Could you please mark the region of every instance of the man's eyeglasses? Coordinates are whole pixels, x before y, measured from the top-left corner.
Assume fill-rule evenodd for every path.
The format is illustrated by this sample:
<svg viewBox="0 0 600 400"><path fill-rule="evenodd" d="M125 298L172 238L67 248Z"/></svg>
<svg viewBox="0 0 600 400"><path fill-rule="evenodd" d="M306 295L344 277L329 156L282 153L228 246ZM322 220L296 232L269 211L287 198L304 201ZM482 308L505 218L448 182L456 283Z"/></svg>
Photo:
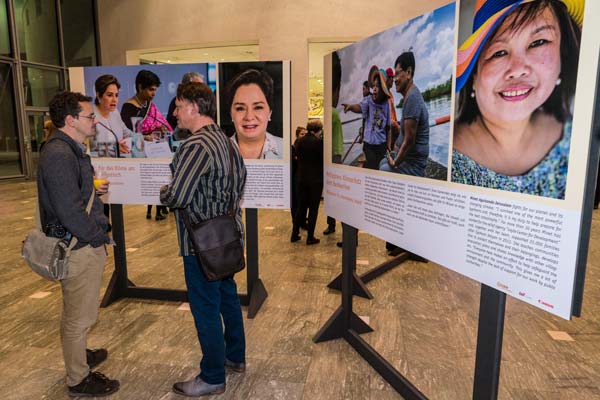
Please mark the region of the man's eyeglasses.
<svg viewBox="0 0 600 400"><path fill-rule="evenodd" d="M94 120L96 117L97 116L93 113L88 116L82 115L78 115L78 117L81 117L86 118L92 120Z"/></svg>

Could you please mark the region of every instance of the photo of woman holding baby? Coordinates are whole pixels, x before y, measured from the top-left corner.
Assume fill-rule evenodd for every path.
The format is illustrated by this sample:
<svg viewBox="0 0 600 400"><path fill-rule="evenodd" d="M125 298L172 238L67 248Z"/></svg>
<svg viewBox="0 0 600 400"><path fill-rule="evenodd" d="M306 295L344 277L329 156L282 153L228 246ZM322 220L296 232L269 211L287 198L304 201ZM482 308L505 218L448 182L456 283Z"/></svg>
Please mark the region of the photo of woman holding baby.
<svg viewBox="0 0 600 400"><path fill-rule="evenodd" d="M565 197L575 89L576 84L584 0L476 0L472 33L458 50L456 89L459 94L456 109L453 145L451 178L453 182L560 199ZM469 11L461 7L461 13Z"/></svg>

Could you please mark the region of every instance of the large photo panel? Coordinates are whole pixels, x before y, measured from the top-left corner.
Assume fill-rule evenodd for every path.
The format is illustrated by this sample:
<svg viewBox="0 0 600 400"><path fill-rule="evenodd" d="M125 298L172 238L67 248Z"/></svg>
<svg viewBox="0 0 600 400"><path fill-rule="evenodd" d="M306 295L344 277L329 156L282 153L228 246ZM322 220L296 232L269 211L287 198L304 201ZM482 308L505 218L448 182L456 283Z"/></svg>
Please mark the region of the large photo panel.
<svg viewBox="0 0 600 400"><path fill-rule="evenodd" d="M332 105L325 114L325 148L330 152L325 163L325 202L327 214L394 244L537 307L567 319L571 317L573 300L582 294L574 291L574 276L585 267L584 257L578 258L590 238L581 228L586 177L598 167L589 165L591 129L600 43L600 26L590 23L589 15L600 15L600 3L580 0L505 0L501 1L469 0L449 4L334 53L326 59L326 103ZM443 71L450 65L451 91L440 120L423 93L431 86L419 80L419 74L428 70ZM391 61L394 69L393 93L399 127L395 146L387 141L393 125L379 93L390 88L381 86ZM443 37L443 29L435 29L434 38L426 40L425 52L419 55L420 40L446 16L451 22L451 59L444 59L446 47L437 48L432 44ZM419 137L419 117L426 110L430 117L428 160L423 164L425 148ZM445 150L436 151L431 124L445 126ZM437 152L445 152L445 177L428 173L432 161L440 161ZM423 101L414 101L407 87L418 88ZM404 38L393 46L386 38ZM366 81L365 93L361 100L362 83ZM376 146L385 139L387 148ZM437 82L444 84L445 71ZM436 60L447 61L436 68ZM353 78L347 74L358 70ZM350 80L356 83L350 91ZM509 148L516 154L504 153Z"/></svg>
<svg viewBox="0 0 600 400"><path fill-rule="evenodd" d="M451 93L454 51L454 6L450 5L392 28L334 53L332 61L333 105L334 130L332 144L333 162L396 173L446 180L448 167L448 149L450 129Z"/></svg>
<svg viewBox="0 0 600 400"><path fill-rule="evenodd" d="M96 137L89 143L92 157L145 158L171 158L181 140L190 135L189 131L177 129L177 120L173 113L175 106L175 99L178 85L183 82L194 81L203 82L216 89L215 64L164 64L157 65L121 66L70 68L71 90L80 91L94 99L94 110L98 120Z"/></svg>
<svg viewBox="0 0 600 400"><path fill-rule="evenodd" d="M159 204L159 188L170 181L169 163L178 147L192 133L177 127L177 120L173 114L177 88L180 83L194 81L204 82L216 92L218 113L216 121L240 149L245 158L248 176L241 206L248 208L288 208L290 187L289 178L290 71L289 62L271 62L207 64L176 64L70 68L71 90L82 92L95 99L94 111L99 122L96 126L97 134L89 144L90 152L99 178L111 180L111 192L104 200L108 202L131 204ZM254 157L251 153L256 147L245 145L257 143L257 139L263 139L259 154ZM237 85L230 100L226 96L229 83ZM232 110L231 104L235 104L238 110Z"/></svg>
<svg viewBox="0 0 600 400"><path fill-rule="evenodd" d="M290 63L282 61L262 61L260 62L220 63L218 67L219 103L219 122L221 126L238 147L244 159L248 173L242 204L246 207L259 208L290 208L290 159Z"/></svg>
<svg viewBox="0 0 600 400"><path fill-rule="evenodd" d="M453 182L558 199L565 199L573 122L574 105L585 0L568 1L490 2L461 1L460 8L459 42L456 77L456 97L451 174Z"/></svg>
<svg viewBox="0 0 600 400"><path fill-rule="evenodd" d="M93 162L97 179L108 179L111 183L110 192L102 198L107 203L132 204L159 204L159 187L170 182L171 176L169 164L178 146L191 132L177 128L177 120L173 114L176 94L178 85L183 82L196 81L203 82L216 89L215 72L217 67L213 64L165 64L161 65L112 66L69 68L71 90L82 92L94 99L94 112L98 121L94 138L87 143Z"/></svg>
<svg viewBox="0 0 600 400"><path fill-rule="evenodd" d="M283 62L246 62L244 63L219 63L219 85L222 89L219 94L219 123L223 130L230 136L234 136L244 159L268 159L279 160L283 159L283 133L284 129L283 112Z"/></svg>

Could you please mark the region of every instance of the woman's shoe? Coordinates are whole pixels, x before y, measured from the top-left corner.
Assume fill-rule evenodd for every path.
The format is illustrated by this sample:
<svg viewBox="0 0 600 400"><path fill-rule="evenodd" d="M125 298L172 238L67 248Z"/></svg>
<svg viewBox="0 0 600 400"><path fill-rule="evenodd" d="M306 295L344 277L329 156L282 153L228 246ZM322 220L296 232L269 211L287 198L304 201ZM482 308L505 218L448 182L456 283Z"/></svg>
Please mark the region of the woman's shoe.
<svg viewBox="0 0 600 400"><path fill-rule="evenodd" d="M320 239L313 237L309 237L308 239L307 237L306 243L307 245L311 245L320 243Z"/></svg>
<svg viewBox="0 0 600 400"><path fill-rule="evenodd" d="M155 220L158 221L166 219L166 217L164 215L160 214L157 213L155 217Z"/></svg>
<svg viewBox="0 0 600 400"><path fill-rule="evenodd" d="M150 213L147 213L146 215L146 219L151 219L152 218Z"/></svg>
<svg viewBox="0 0 600 400"><path fill-rule="evenodd" d="M335 226L328 226L328 228L327 229L323 231L323 235L328 235L336 232Z"/></svg>

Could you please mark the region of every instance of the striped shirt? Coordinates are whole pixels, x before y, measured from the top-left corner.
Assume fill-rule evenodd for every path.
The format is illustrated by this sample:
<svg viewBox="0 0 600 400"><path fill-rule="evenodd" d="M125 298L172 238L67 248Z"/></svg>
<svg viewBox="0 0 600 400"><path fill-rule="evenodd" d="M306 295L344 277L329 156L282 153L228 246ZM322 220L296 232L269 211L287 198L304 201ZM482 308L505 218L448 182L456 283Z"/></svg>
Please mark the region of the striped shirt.
<svg viewBox="0 0 600 400"><path fill-rule="evenodd" d="M219 216L227 214L230 206L230 191L231 185L229 176L230 166L230 158L228 146L229 139L215 123L203 127L192 135L178 148L172 163L173 179L171 183L161 189L160 198L163 204L175 209L180 251L180 255L184 256L193 255L192 246L179 209L185 209L190 216L192 224ZM243 235L243 227L239 205L246 179L246 170L242 157L234 145L233 150L235 156L233 178L234 189L232 190L234 207L237 211L235 218Z"/></svg>

